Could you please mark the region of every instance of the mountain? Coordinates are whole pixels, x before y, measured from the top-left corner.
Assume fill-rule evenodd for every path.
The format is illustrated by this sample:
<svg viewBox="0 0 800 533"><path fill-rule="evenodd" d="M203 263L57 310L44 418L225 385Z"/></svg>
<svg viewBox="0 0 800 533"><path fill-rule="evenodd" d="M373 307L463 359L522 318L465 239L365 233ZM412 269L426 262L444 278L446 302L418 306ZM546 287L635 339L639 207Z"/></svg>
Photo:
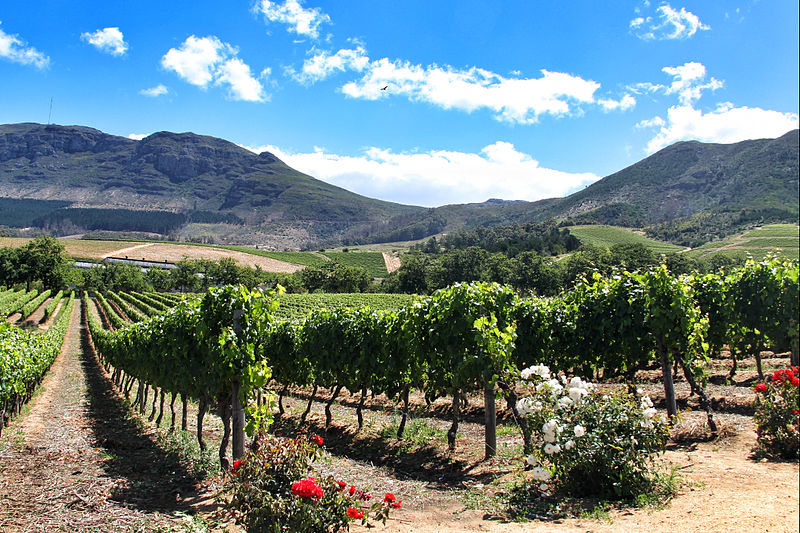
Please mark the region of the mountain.
<svg viewBox="0 0 800 533"><path fill-rule="evenodd" d="M798 129L779 137L728 144L678 142L567 197L528 202L491 199L483 203L451 205L428 209L366 198L298 172L267 152L257 155L225 140L188 133L158 132L137 142L86 127L31 124L0 125L0 225L17 228L32 226L62 234L90 230L148 232L180 239L255 244L281 249L343 243L348 245L418 239L443 232L555 219L564 224L598 223L646 228L651 236L693 246L755 224L769 222L798 222Z"/></svg>
<svg viewBox="0 0 800 533"><path fill-rule="evenodd" d="M151 232L189 238L205 234L218 241L293 247L310 241L333 237L353 227L385 221L395 216L425 211L420 208L376 200L355 194L298 172L267 152L258 155L225 140L188 133L159 132L137 141L104 133L88 127L26 124L0 125L0 198L0 224L15 227L33 225L53 230L96 229Z"/></svg>
<svg viewBox="0 0 800 533"><path fill-rule="evenodd" d="M352 230L347 236L357 239L382 238L386 235L409 235L426 226L434 226L445 232L478 227L517 224L540 221L553 218L564 224L603 224L645 228L651 236L683 245L695 246L757 224L798 221L798 165L800 132L795 130L775 139L750 140L732 144L715 144L692 141L676 143L567 197L528 202L499 203L491 201L480 204L449 205L408 216L399 216L370 235L359 234L359 230Z"/></svg>

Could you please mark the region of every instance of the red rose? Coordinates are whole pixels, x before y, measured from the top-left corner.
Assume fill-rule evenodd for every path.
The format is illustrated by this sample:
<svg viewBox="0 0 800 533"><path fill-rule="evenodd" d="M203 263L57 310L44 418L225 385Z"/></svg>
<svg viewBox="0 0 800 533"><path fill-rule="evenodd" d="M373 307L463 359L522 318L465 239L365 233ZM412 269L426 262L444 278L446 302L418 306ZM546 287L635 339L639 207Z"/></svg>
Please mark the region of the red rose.
<svg viewBox="0 0 800 533"><path fill-rule="evenodd" d="M391 504L391 507L397 509L397 508L401 508L401 505L402 501L396 501Z"/></svg>
<svg viewBox="0 0 800 533"><path fill-rule="evenodd" d="M368 493L363 491L359 493L359 498L364 501L371 499L371 495Z"/></svg>
<svg viewBox="0 0 800 533"><path fill-rule="evenodd" d="M391 493L386 493L384 498L384 502L387 502L391 503L396 501L396 497Z"/></svg>
<svg viewBox="0 0 800 533"><path fill-rule="evenodd" d="M767 384L765 383L758 383L754 388L755 392L762 393L766 392L767 388Z"/></svg>
<svg viewBox="0 0 800 533"><path fill-rule="evenodd" d="M323 496L323 491L313 478L310 477L293 483L291 489L292 493L303 498L315 499L318 500Z"/></svg>
<svg viewBox="0 0 800 533"><path fill-rule="evenodd" d="M799 386L800 386L800 378L796 377L792 377L791 380L792 385L796 387Z"/></svg>
<svg viewBox="0 0 800 533"><path fill-rule="evenodd" d="M324 441L322 437L318 435L315 435L312 440L318 445L322 446Z"/></svg>
<svg viewBox="0 0 800 533"><path fill-rule="evenodd" d="M348 518L349 517L352 519L362 519L364 515L364 513L362 510L351 507L347 509Z"/></svg>
<svg viewBox="0 0 800 533"><path fill-rule="evenodd" d="M775 383L783 383L787 381L791 381L795 377L793 373L790 369L784 369L774 372L771 380Z"/></svg>
<svg viewBox="0 0 800 533"><path fill-rule="evenodd" d="M336 481L337 484L339 488L339 491L343 491L347 485L346 482L342 481Z"/></svg>
<svg viewBox="0 0 800 533"><path fill-rule="evenodd" d="M352 484L349 489L349 494L352 496L355 492L356 490L354 486Z"/></svg>

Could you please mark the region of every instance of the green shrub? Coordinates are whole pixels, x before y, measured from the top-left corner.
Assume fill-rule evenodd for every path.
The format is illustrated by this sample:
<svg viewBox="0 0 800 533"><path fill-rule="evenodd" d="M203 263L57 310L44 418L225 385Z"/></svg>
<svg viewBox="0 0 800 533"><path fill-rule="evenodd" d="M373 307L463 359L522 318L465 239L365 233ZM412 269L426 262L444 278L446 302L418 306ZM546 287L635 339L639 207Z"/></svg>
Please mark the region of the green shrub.
<svg viewBox="0 0 800 533"><path fill-rule="evenodd" d="M310 440L261 435L257 440L256 449L248 454L242 461L234 461L229 484L232 495L231 508L237 522L244 524L248 532L333 533L349 529L350 521L359 520L366 525L370 515L377 520L385 521L391 508L400 508L400 502L391 494L386 494L383 500L367 506L371 496L366 490L361 490L331 476L321 477L314 472L312 464L322 453L322 438L317 436Z"/></svg>
<svg viewBox="0 0 800 533"><path fill-rule="evenodd" d="M800 371L797 367L775 371L772 376L767 382L758 384L754 387L757 394L754 419L757 427L757 451L763 454L790 459L800 459L800 409L798 392L800 384Z"/></svg>
<svg viewBox="0 0 800 533"><path fill-rule="evenodd" d="M624 392L602 394L595 392L595 386L576 377L569 380L551 375L547 366L539 365L522 371L523 385L531 393L517 402L516 409L528 424L533 445L526 461L532 476L542 492L553 490L572 496L589 496L612 500L632 500L655 489L660 473L655 457L664 450L668 426L656 413L649 398L644 396L639 400Z"/></svg>

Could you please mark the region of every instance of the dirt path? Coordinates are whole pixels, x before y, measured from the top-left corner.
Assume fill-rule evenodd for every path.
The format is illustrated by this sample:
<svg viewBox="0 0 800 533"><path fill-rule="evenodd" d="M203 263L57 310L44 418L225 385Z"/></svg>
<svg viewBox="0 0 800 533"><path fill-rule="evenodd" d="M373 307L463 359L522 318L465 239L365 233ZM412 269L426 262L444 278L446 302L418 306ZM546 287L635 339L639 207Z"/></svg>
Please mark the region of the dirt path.
<svg viewBox="0 0 800 533"><path fill-rule="evenodd" d="M668 463L679 465L686 485L665 508L656 510L640 509L611 511L606 520L584 519L571 519L522 523L507 523L481 510L468 510L463 502L450 502L442 506L412 507L393 513L393 520L372 530L399 533L408 533L428 531L455 533L480 531L491 532L581 532L604 533L670 531L690 533L748 531L797 532L800 518L798 495L799 494L798 464L753 461L748 457L755 442L752 423L745 423L742 433L726 441L697 444L671 448L664 456Z"/></svg>
<svg viewBox="0 0 800 533"><path fill-rule="evenodd" d="M126 253L134 250L139 249L146 247L150 247L154 245L154 243L148 243L146 244L142 244L120 249L116 250L102 255L102 258L106 258L112 256L118 257L125 256Z"/></svg>
<svg viewBox="0 0 800 533"><path fill-rule="evenodd" d="M7 533L65 531L149 531L159 528L164 532L181 521L176 512L190 510L195 487L181 465L167 458L131 419L94 360L86 356L83 348L85 339L80 320L80 305L76 302L63 349L28 408L28 414L17 419L7 430L0 441L0 531Z"/></svg>
<svg viewBox="0 0 800 533"><path fill-rule="evenodd" d="M390 252L381 252L386 266L387 272L391 274L393 272L400 268L401 264L401 261L398 255Z"/></svg>

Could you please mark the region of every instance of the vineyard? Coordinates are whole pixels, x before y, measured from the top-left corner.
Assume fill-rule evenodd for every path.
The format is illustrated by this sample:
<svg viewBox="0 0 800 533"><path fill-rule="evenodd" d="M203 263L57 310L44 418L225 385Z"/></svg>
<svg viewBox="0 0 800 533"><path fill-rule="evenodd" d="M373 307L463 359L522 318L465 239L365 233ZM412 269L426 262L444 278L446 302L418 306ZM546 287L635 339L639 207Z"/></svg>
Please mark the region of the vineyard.
<svg viewBox="0 0 800 533"><path fill-rule="evenodd" d="M402 417L397 434L403 437L410 389L422 390L428 399L445 396L452 398L452 424L447 436L451 450L455 447L462 403L466 394L485 390L487 399L502 391L514 411L513 370L544 362L556 371L571 371L586 377L632 381L636 372L650 367L661 367L666 409L672 420L677 416L672 369L679 369L701 399L712 434L716 433L712 407L704 388L708 358L728 346L736 368L737 357L754 357L762 377L760 353L765 349L797 355L797 266L781 263L752 262L728 275L700 275L678 279L662 268L639 274L622 272L606 278L598 277L554 299L519 299L509 288L481 283L455 285L400 307L395 297L346 296L337 307L315 295L291 298L230 287L209 292L199 300L183 302L165 314L133 295L96 295L105 324L120 331L112 334L93 318L88 325L104 362L115 369L115 379L129 391L135 379L139 384L136 403L148 387L189 398L203 405L221 404L226 428L235 406L231 391L236 389L248 411L251 430L269 418L257 398L270 377L279 384L278 409L283 414L283 399L290 387L312 387L307 408L300 419L304 422L320 387L331 390L325 399L327 427L331 422L331 407L343 389L359 396L359 429L363 424L361 407L368 393L403 400ZM491 426L487 432L487 457L495 453Z"/></svg>
<svg viewBox="0 0 800 533"><path fill-rule="evenodd" d="M0 324L0 406L0 435L7 419L18 415L22 406L27 402L60 351L74 302L74 295L71 294L67 303L62 305L51 327L44 334L28 332L5 324ZM50 291L45 291L45 298Z"/></svg>
<svg viewBox="0 0 800 533"><path fill-rule="evenodd" d="M111 291L83 295L84 321L91 351L96 353L120 395L137 411L156 425L194 431L200 449L217 448L220 463L226 470L243 456L249 436L270 425L279 434L316 431L330 439L330 449L343 457L326 468L336 470L341 460L374 460L426 480L430 474L457 478L454 460L466 447L483 480L510 470L520 455L530 453L535 440L521 422L519 370L544 363L555 372L579 376L612 387L646 390L675 426L680 428L688 405L703 412L703 420L692 415L694 439L717 439L730 430L725 406L742 406L738 392L722 398L717 384L755 373L763 379L798 356L798 265L774 260L749 263L728 273L673 276L663 267L640 273L618 272L588 280L554 298L521 298L508 287L484 283L456 284L427 297L375 294L283 294L229 286L198 294ZM34 333L3 326L0 399L9 418L17 415L57 353L75 297L24 291L2 291L0 305L9 312L39 300L35 307L59 309L45 333ZM414 445L432 455L414 460ZM416 485L404 482L399 485L413 495ZM208 413L217 414L220 422L205 419Z"/></svg>

